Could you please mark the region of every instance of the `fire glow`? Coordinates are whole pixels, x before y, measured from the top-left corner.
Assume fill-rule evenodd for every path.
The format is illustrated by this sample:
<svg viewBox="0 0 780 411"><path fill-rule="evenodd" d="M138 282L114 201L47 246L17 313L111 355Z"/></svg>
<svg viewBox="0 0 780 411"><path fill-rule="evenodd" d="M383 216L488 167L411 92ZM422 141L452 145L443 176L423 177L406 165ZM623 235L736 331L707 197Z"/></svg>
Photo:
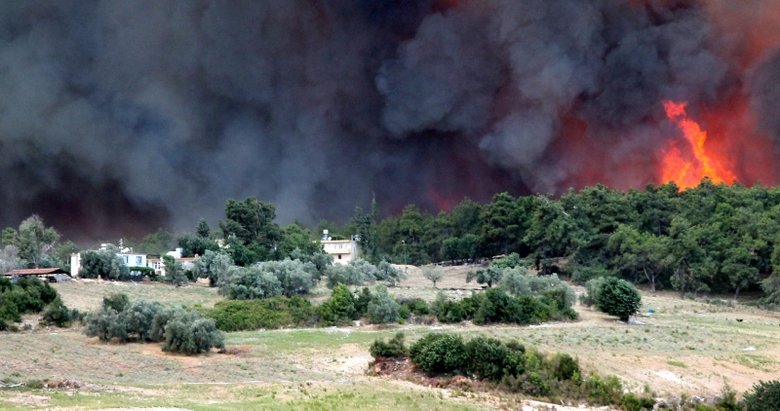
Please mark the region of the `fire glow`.
<svg viewBox="0 0 780 411"><path fill-rule="evenodd" d="M680 188L685 189L697 186L704 177L708 178L715 183L733 183L736 179L736 175L725 161L707 149L707 132L701 129L697 122L688 118L686 111L687 102L664 101L663 105L667 118L673 122L682 133L686 143L682 147L672 144L663 154L661 165L662 182L675 182Z"/></svg>

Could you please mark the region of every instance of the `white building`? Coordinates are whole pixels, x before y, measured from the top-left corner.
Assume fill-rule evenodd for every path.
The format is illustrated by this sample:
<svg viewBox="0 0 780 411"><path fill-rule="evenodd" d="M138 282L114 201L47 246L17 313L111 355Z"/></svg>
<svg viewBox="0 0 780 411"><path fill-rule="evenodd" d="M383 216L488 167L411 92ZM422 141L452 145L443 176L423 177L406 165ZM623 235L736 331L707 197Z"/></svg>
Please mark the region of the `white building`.
<svg viewBox="0 0 780 411"><path fill-rule="evenodd" d="M124 248L116 255L121 258L125 265L129 267L148 267L147 254L134 253L131 248ZM73 253L70 260L71 274L73 277L78 276L81 266L81 253ZM102 243L100 249L101 250L106 250L111 245L107 243Z"/></svg>
<svg viewBox="0 0 780 411"><path fill-rule="evenodd" d="M334 264L347 264L354 259L358 257L359 253L359 247L358 243L354 237L350 240L332 240L328 234L328 230L323 230L323 236L319 243L323 246L323 251L332 256Z"/></svg>

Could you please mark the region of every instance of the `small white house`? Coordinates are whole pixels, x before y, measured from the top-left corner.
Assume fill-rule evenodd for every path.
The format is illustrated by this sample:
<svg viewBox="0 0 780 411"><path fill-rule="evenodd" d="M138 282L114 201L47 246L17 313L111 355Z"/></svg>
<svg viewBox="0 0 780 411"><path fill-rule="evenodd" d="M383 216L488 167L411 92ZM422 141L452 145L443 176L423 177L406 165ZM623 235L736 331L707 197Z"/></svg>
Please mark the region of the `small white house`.
<svg viewBox="0 0 780 411"><path fill-rule="evenodd" d="M147 267L147 254L134 253L131 248L124 248L116 255L121 258L124 264L129 267ZM75 277L78 275L81 267L81 253L72 253L70 259L71 275ZM111 245L107 243L103 243L100 248L101 250L105 250Z"/></svg>
<svg viewBox="0 0 780 411"><path fill-rule="evenodd" d="M334 264L347 264L354 259L358 257L359 253L359 247L358 243L354 237L349 240L332 240L328 234L328 230L323 230L323 236L320 242L324 252L332 256Z"/></svg>

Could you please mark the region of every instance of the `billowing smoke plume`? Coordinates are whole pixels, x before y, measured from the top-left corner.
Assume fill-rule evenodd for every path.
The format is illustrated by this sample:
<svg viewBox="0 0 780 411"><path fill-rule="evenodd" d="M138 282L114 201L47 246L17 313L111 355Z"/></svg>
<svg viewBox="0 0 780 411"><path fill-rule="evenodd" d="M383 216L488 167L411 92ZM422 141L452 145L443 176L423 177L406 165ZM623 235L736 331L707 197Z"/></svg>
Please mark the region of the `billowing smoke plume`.
<svg viewBox="0 0 780 411"><path fill-rule="evenodd" d="M569 187L600 182L623 188L657 182L658 149L679 134L664 118L661 100L684 100L704 124L740 134L742 147L750 147L752 135L770 142L780 137L776 108L780 102L780 36L762 35L780 24L780 5L775 1L569 0L398 0L142 1L62 1L0 2L0 225L11 225L35 211L70 236L88 238L138 234L161 225L188 229L198 217L219 218L225 199L252 195L277 204L282 221L348 217L355 205L365 205L374 193L386 212L412 201L427 207L447 206L466 195L483 201L496 191L559 193ZM773 183L778 174L772 158L754 162L755 150L732 152L745 180Z"/></svg>

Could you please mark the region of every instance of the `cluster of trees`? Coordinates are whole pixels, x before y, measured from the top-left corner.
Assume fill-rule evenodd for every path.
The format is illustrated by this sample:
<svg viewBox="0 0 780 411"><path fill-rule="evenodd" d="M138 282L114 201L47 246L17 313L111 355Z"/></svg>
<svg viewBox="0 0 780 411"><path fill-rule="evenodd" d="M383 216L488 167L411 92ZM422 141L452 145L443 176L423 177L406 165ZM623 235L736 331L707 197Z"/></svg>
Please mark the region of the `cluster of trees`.
<svg viewBox="0 0 780 411"><path fill-rule="evenodd" d="M131 302L126 294L114 294L104 298L100 311L88 314L84 331L87 336L97 337L102 341L118 341L161 342L163 351L175 352L187 354L196 354L209 351L213 348L224 349L224 334L216 328L214 320L201 317L198 313L180 308L165 308L159 303L140 300Z"/></svg>
<svg viewBox="0 0 780 411"><path fill-rule="evenodd" d="M68 310L63 303L56 290L46 283L36 278L22 278L15 282L0 276L0 330L18 330L16 324L22 321L21 314L43 313L43 323L64 327L68 326L73 319L78 319L78 312L74 310Z"/></svg>
<svg viewBox="0 0 780 411"><path fill-rule="evenodd" d="M333 265L329 255L319 252L303 256L298 249L291 254L299 258L262 262L246 267L230 265L229 256L219 257L219 254L207 251L205 256L196 263L196 273L202 277L207 277L220 288L220 293L230 299L253 299L273 297L279 295L290 296L298 294L307 294L319 283L323 276L327 276L327 286L333 288L340 284L351 286L361 286L367 283L384 282L392 287L406 277L405 273L383 260L376 266L358 257L345 265Z"/></svg>
<svg viewBox="0 0 780 411"><path fill-rule="evenodd" d="M383 262L419 265L437 261L468 262L514 252L529 259L544 273L558 272L571 274L575 281L583 282L599 276L612 275L652 288L673 288L681 294L707 292L732 292L736 298L744 290L764 290L765 304L780 306L780 188L751 187L717 184L704 180L699 186L681 192L673 183L622 192L599 185L569 192L557 199L542 195L514 197L506 193L498 193L485 205L466 199L449 212L426 213L411 204L398 215L379 220L375 201L368 212L358 208L349 224L341 226L323 221L318 228L328 227L333 238L347 238L356 233L367 261L378 266ZM185 254L205 256L208 252L226 254L236 266L249 267L260 261L300 260L322 252L315 234L297 223L282 227L275 223L276 207L253 198L228 200L224 219L215 230L202 220L196 225L195 232L177 239ZM18 229L3 229L0 264L19 266L65 265L67 256L74 247L71 242L57 245L58 234L34 215L21 223ZM172 236L163 230L146 237L137 247L150 250L171 244ZM333 271L335 282L360 282L359 274ZM495 283L494 272L481 272L475 278L489 286ZM216 284L216 275L206 267L210 280Z"/></svg>
<svg viewBox="0 0 780 411"><path fill-rule="evenodd" d="M545 398L565 398L572 401L585 401L596 404L613 405L630 410L652 409L655 402L652 398L640 397L630 393L624 393L622 385L615 376L604 378L595 374L583 377L578 361L566 353L547 355L531 347L527 347L515 341L505 342L492 338L479 336L466 341L460 335L445 333L427 334L407 348L401 332L388 341L376 340L369 349L375 361L394 360L408 357L418 370L432 376L457 374L469 376L477 380L489 381L495 383L504 390Z"/></svg>
<svg viewBox="0 0 780 411"><path fill-rule="evenodd" d="M53 227L46 227L42 219L35 214L21 222L18 228L8 227L4 228L0 237L0 272L6 272L18 268L37 268L60 267L67 268L70 262L69 258L71 253L78 249L76 245L70 241L59 242L61 236Z"/></svg>
<svg viewBox="0 0 780 411"><path fill-rule="evenodd" d="M350 225L330 229L335 235L357 231L369 261L383 259L396 263L424 264L433 261L465 262L513 252L531 259L543 273L566 272L579 282L605 275L615 275L636 284L645 284L652 289L673 288L682 294L709 292L721 293L730 292L736 297L744 290L764 290L765 304L780 306L780 188L715 184L706 179L698 186L681 192L674 183L659 186L649 185L643 190L618 191L599 185L569 192L557 199L542 195L514 197L506 193L496 194L490 203L482 205L466 199L451 211L434 214L424 213L414 206L407 206L400 215L377 221L375 213L358 210Z"/></svg>

